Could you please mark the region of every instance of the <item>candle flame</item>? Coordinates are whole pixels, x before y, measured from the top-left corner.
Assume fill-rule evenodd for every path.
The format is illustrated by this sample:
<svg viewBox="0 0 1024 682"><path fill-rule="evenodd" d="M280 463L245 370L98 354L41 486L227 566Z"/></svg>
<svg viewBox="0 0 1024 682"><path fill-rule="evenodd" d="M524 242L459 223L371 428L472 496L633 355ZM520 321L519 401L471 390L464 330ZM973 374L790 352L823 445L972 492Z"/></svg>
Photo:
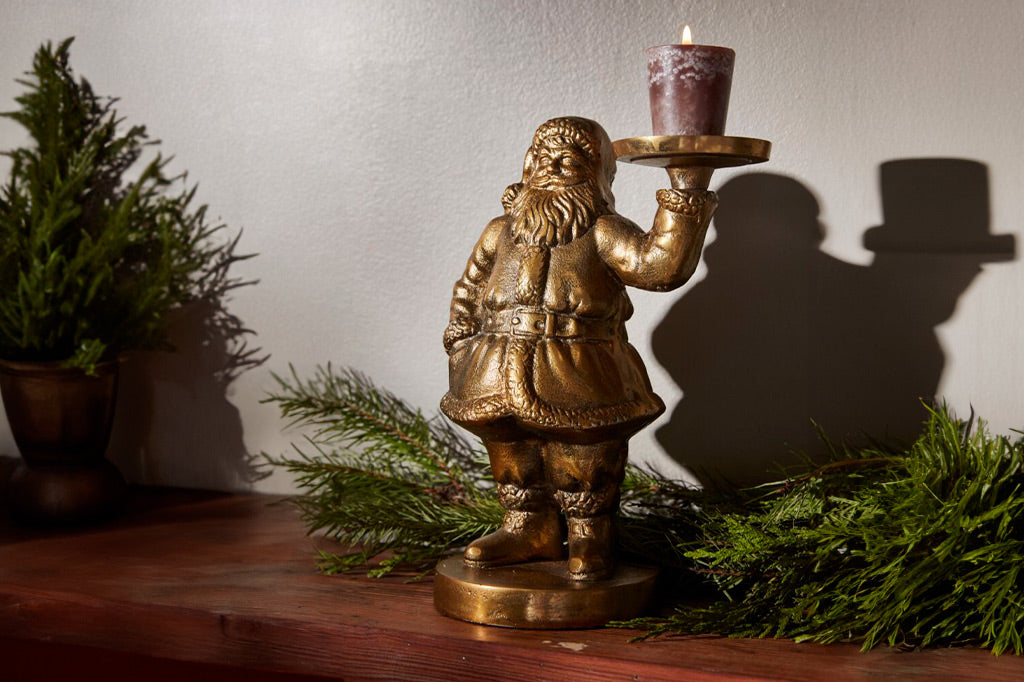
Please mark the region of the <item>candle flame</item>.
<svg viewBox="0 0 1024 682"><path fill-rule="evenodd" d="M681 43L685 45L692 45L692 34L689 25L685 25L682 32L682 36Z"/></svg>

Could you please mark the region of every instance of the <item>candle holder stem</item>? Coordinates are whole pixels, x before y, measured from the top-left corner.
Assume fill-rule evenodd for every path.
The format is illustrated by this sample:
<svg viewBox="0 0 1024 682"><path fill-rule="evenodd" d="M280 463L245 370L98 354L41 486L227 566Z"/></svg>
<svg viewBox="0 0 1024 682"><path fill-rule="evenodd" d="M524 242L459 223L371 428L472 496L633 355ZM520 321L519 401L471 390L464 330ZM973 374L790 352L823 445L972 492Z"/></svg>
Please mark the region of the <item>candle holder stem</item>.
<svg viewBox="0 0 1024 682"><path fill-rule="evenodd" d="M692 167L671 167L666 169L670 179L672 188L677 189L692 189L705 190L708 188L714 169L712 167L690 166Z"/></svg>

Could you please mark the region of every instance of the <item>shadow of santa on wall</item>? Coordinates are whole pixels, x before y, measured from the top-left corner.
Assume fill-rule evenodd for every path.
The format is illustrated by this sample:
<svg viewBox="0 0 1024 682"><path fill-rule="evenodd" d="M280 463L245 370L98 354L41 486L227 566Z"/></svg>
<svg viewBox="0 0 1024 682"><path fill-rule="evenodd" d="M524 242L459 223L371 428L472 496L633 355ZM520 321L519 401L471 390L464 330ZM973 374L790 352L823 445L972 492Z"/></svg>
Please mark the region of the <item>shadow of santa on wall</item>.
<svg viewBox="0 0 1024 682"><path fill-rule="evenodd" d="M819 248L824 236L816 197L798 181L778 174L754 173L733 178L719 190L720 205L715 219L717 238L704 252L708 275L677 302L653 333L653 352L681 388L684 395L656 436L668 453L707 484L722 478L744 485L778 477L777 465L794 463L801 453L817 457L825 452L812 420L833 440L860 445L874 440L896 444L914 439L926 415L920 400L934 399L946 359L935 328L952 316L958 301L981 270L981 263L1014 259L1014 236L990 234L987 168L982 163L960 159L904 159L883 163L880 172L884 224L865 231L864 246L876 254L867 267L836 259Z"/></svg>

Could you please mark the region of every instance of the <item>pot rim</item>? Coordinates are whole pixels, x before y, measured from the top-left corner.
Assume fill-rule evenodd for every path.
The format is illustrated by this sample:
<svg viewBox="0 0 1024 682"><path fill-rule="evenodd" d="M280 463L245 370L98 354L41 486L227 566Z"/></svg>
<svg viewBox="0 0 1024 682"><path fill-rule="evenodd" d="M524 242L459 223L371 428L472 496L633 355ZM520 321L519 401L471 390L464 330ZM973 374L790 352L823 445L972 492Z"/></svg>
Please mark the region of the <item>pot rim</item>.
<svg viewBox="0 0 1024 682"><path fill-rule="evenodd" d="M96 363L95 368L95 375L88 375L82 368L66 366L64 360L35 361L11 360L0 357L0 373L11 375L20 375L27 376L56 375L65 376L78 373L87 376L104 376L117 372L120 362L120 358Z"/></svg>

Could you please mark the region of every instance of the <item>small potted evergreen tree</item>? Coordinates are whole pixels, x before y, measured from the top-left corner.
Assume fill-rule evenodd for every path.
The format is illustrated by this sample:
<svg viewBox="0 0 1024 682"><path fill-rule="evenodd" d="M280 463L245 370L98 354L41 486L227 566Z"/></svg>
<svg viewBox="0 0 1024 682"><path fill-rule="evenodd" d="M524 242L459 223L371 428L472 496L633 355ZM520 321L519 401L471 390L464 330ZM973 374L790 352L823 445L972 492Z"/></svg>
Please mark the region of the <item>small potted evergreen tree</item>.
<svg viewBox="0 0 1024 682"><path fill-rule="evenodd" d="M18 81L27 90L15 100L21 108L1 115L25 127L31 141L24 147L2 153L10 159L10 174L0 190L0 390L10 426L23 460L8 482L9 505L19 515L49 522L88 522L105 516L115 508L126 485L120 473L104 458L113 418L119 357L128 350L167 349L169 314L188 303L204 299L220 303L225 292L242 283L229 277L239 236L222 238L224 226L208 224L205 206L194 206L195 187L186 186L184 176L168 177L166 157L135 165L152 145L143 126L125 127L113 108L115 100L96 96L86 79L76 79L69 65L70 38L55 47L48 43L39 48L26 78ZM124 176L132 168L138 178L128 182Z"/></svg>

